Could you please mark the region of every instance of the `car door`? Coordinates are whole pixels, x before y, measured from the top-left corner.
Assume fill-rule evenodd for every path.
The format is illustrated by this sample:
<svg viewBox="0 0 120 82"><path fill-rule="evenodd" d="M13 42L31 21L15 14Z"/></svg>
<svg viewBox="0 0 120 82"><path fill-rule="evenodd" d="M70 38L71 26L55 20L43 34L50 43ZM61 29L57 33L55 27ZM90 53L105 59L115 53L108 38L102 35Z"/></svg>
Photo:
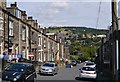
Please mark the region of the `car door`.
<svg viewBox="0 0 120 82"><path fill-rule="evenodd" d="M33 81L35 77L35 69L34 71L33 66L29 66L28 68L27 66L26 78L27 81Z"/></svg>

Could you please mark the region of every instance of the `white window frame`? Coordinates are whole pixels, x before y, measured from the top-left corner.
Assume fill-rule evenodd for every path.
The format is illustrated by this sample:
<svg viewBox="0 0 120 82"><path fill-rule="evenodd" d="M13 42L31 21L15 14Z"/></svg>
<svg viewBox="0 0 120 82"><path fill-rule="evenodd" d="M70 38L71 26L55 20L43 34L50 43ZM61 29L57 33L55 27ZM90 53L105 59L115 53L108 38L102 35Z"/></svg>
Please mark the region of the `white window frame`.
<svg viewBox="0 0 120 82"><path fill-rule="evenodd" d="M9 36L13 36L13 21L10 20L9 23Z"/></svg>
<svg viewBox="0 0 120 82"><path fill-rule="evenodd" d="M2 51L2 41L0 44L0 55Z"/></svg>
<svg viewBox="0 0 120 82"><path fill-rule="evenodd" d="M26 30L23 26L22 31L22 40L26 40Z"/></svg>
<svg viewBox="0 0 120 82"><path fill-rule="evenodd" d="M44 39L44 48L46 48L46 39Z"/></svg>
<svg viewBox="0 0 120 82"><path fill-rule="evenodd" d="M3 24L3 20L2 13L0 10L0 30L4 29L2 28Z"/></svg>
<svg viewBox="0 0 120 82"><path fill-rule="evenodd" d="M18 18L21 18L21 11L19 9L15 9L14 11L14 15Z"/></svg>
<svg viewBox="0 0 120 82"><path fill-rule="evenodd" d="M38 46L41 46L41 37L40 35L38 39L39 43Z"/></svg>

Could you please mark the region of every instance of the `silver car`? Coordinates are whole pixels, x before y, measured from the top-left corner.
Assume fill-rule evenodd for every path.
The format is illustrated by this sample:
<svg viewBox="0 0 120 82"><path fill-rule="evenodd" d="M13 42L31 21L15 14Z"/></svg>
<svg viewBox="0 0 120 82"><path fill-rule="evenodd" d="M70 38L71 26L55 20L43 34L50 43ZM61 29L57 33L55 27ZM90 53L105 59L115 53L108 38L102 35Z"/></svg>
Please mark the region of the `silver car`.
<svg viewBox="0 0 120 82"><path fill-rule="evenodd" d="M57 64L56 64L52 62L48 62L44 63L44 64L40 66L40 71L39 69L40 74L50 74L54 76L56 74L57 74L59 69Z"/></svg>

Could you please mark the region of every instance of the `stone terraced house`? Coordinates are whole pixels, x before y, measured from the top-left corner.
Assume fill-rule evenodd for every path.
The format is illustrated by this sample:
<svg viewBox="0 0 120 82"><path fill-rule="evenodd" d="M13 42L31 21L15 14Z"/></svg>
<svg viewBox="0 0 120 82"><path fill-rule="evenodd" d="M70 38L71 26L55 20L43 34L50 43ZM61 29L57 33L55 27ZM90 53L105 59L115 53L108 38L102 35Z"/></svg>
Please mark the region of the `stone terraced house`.
<svg viewBox="0 0 120 82"><path fill-rule="evenodd" d="M36 60L41 62L46 61L52 61L59 60L61 56L62 57L63 57L64 51L64 46L59 39L57 41L56 38L57 37L54 33L54 35L47 35L47 32L46 34L45 29L41 28L36 19L35 21L32 16L29 16L27 17L26 11L24 11L20 9L17 7L17 3L16 2L12 4L11 3L10 7L6 7L6 8L1 5L0 6L0 52L1 56L3 56L2 52L7 51L8 53L9 59L18 58L22 57L31 60ZM0 2L0 4L4 4L2 3ZM7 2L3 3L6 4L6 3Z"/></svg>

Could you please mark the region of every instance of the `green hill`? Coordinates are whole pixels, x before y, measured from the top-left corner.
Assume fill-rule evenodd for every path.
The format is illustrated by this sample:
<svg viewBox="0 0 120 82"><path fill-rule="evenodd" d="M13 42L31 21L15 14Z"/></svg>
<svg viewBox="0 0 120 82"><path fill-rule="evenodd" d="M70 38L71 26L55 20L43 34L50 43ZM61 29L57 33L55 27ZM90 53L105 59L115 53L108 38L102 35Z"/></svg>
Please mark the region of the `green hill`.
<svg viewBox="0 0 120 82"><path fill-rule="evenodd" d="M90 57L95 57L93 56L96 54L97 48L101 45L101 41L102 37L97 37L100 35L101 35L105 36L107 32L107 30L102 29L98 29L83 27L50 27L47 29L47 33L48 32L60 33L64 35L65 36L62 36L64 39L65 46L68 46L69 48L70 54L72 54L73 56L74 52L78 51L76 52L80 52L84 53L85 58L90 59ZM92 56L91 55L92 53Z"/></svg>

